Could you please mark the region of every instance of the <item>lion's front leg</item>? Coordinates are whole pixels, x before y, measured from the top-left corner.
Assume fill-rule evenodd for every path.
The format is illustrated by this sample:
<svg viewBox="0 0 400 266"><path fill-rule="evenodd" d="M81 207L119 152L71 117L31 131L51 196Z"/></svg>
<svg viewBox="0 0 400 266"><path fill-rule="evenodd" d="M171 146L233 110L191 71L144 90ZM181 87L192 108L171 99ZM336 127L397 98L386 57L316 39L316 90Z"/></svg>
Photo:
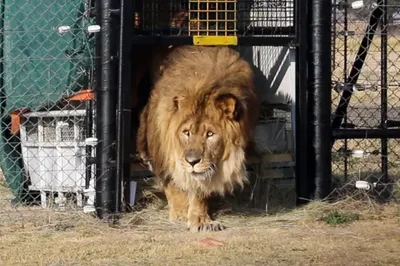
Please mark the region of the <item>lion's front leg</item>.
<svg viewBox="0 0 400 266"><path fill-rule="evenodd" d="M198 195L191 195L189 199L188 223L188 229L193 232L204 231L222 231L225 227L221 224L215 221L212 221L208 213L208 203L206 198L199 197Z"/></svg>
<svg viewBox="0 0 400 266"><path fill-rule="evenodd" d="M166 195L169 207L169 219L172 220L181 220L186 221L187 219L189 202L187 193L178 188L178 187L171 182L164 186L164 191Z"/></svg>

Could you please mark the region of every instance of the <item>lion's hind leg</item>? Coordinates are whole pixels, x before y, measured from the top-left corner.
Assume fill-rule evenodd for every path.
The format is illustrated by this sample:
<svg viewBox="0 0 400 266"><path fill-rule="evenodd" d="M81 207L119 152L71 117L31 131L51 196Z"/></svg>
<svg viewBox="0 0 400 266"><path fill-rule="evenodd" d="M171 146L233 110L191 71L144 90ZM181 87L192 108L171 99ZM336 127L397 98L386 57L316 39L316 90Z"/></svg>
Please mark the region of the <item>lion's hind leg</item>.
<svg viewBox="0 0 400 266"><path fill-rule="evenodd" d="M180 189L175 185L173 183L169 182L168 184L164 186L164 191L167 198L169 209L169 219L172 220L180 220L185 221L187 220L189 203L188 198L188 196L186 192Z"/></svg>
<svg viewBox="0 0 400 266"><path fill-rule="evenodd" d="M218 222L212 220L208 213L208 203L206 198L199 197L198 195L191 195L189 200L188 221L188 228L191 232L206 231L220 231L226 228Z"/></svg>

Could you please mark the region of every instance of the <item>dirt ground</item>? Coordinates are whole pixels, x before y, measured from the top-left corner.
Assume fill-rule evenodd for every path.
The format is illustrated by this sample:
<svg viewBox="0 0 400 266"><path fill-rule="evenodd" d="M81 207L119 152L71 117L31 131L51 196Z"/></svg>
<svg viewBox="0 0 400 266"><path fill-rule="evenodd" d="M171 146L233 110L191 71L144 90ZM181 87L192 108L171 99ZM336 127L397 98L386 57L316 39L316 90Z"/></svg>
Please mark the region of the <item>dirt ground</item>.
<svg viewBox="0 0 400 266"><path fill-rule="evenodd" d="M81 212L65 213L58 213L36 209L19 209L13 213L2 213L0 225L0 265L355 265L400 265L400 206L395 204L378 205L347 200L335 204L319 203L312 203L302 208L274 215L257 215L247 212L228 212L217 216L218 220L224 222L229 228L222 232L206 233L191 233L186 231L183 223L168 222L166 208L152 204L147 209L124 215L118 224L109 225ZM341 219L350 213L357 219ZM211 238L215 242L202 243L207 238Z"/></svg>

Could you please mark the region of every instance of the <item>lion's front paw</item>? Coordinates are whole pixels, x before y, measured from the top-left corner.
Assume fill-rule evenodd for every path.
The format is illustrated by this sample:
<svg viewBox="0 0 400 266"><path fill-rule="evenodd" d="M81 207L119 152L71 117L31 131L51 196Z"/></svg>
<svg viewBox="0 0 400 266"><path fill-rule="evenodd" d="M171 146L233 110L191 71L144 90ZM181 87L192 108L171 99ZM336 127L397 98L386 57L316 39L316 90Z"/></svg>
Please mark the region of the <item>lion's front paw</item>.
<svg viewBox="0 0 400 266"><path fill-rule="evenodd" d="M205 220L207 221L197 222L189 222L188 225L188 230L191 232L204 232L217 231L221 231L225 229L226 227L220 223L216 221L212 221L209 219Z"/></svg>
<svg viewBox="0 0 400 266"><path fill-rule="evenodd" d="M180 210L170 209L169 212L169 220L172 221L187 221L187 210Z"/></svg>

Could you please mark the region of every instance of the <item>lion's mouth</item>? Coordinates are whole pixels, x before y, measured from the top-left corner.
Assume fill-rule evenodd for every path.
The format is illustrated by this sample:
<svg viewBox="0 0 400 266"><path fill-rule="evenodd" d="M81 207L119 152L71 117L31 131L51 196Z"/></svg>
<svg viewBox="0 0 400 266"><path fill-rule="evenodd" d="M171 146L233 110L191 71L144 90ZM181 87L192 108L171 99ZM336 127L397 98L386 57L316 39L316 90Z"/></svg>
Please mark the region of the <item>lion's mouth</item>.
<svg viewBox="0 0 400 266"><path fill-rule="evenodd" d="M206 175L207 171L199 172L197 172L193 170L191 173L191 174L195 176L199 176Z"/></svg>
<svg viewBox="0 0 400 266"><path fill-rule="evenodd" d="M211 179L212 177L215 173L215 168L214 166L210 166L207 170L203 171L196 171L193 167L192 170L190 173L192 176L193 177L199 180L204 180Z"/></svg>
<svg viewBox="0 0 400 266"><path fill-rule="evenodd" d="M209 171L203 172L197 172L193 171L191 174L195 179L203 181L206 180L210 179L212 176L213 175L209 174Z"/></svg>

